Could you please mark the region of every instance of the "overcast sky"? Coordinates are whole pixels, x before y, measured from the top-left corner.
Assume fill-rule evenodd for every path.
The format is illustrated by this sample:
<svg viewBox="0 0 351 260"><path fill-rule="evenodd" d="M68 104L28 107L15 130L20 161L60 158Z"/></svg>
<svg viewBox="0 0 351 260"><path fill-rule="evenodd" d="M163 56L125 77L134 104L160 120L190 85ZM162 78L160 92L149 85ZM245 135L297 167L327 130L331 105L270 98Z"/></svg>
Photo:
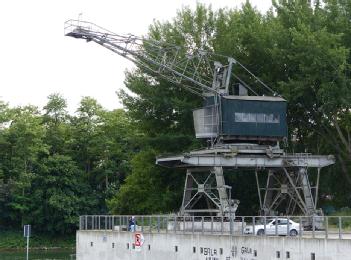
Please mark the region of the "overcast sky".
<svg viewBox="0 0 351 260"><path fill-rule="evenodd" d="M145 35L148 27L154 19L164 21L171 19L176 15L176 11L185 6L195 7L196 2L211 4L214 9L240 6L244 0L122 0L0 0L0 7L0 100L7 102L12 106L31 104L41 107L46 104L48 95L55 92L61 93L67 100L69 111L74 113L82 96L90 96L96 98L101 105L108 109L120 108L121 105L115 93L119 89L123 87L124 73L127 68L131 68L133 64L114 53L98 45L67 37L63 33L64 21L72 18L77 20L79 12L83 14L81 19L91 21L105 28L117 33L130 33L138 35ZM271 5L271 0L250 0L259 10L266 11Z"/></svg>

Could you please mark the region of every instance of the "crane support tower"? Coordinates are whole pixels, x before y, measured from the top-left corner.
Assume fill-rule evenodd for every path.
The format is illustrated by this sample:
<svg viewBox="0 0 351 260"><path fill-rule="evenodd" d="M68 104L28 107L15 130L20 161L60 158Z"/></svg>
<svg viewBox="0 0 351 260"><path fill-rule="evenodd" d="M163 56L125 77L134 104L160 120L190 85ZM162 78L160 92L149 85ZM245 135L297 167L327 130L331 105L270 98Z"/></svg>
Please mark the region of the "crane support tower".
<svg viewBox="0 0 351 260"><path fill-rule="evenodd" d="M196 138L206 139L208 144L206 148L179 155L160 157L156 158L156 164L166 167L186 169L186 177L180 214L185 215L207 214L223 216L233 216L240 201L231 199L231 188L225 184L223 170L251 169L255 172L261 215L275 215L279 212L291 215L298 211L308 217L318 214L317 204L320 169L334 163L335 159L332 155L288 154L280 147L280 141L287 141L286 101L234 58L216 54L211 51L197 49L192 46L180 47L169 43L131 35L119 35L90 22L69 19L65 24L65 35L90 42L94 42L133 62L153 76L165 79L203 98L203 107L192 110ZM316 184L310 185L308 168L316 168ZM263 185L262 180L264 173L266 178Z"/></svg>

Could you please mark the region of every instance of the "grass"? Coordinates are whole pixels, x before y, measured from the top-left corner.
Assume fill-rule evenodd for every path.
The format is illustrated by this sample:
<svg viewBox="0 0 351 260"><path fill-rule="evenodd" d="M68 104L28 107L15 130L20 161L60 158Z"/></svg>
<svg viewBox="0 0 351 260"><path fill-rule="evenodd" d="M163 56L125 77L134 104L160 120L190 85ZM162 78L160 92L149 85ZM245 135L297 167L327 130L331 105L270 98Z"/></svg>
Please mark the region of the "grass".
<svg viewBox="0 0 351 260"><path fill-rule="evenodd" d="M55 236L55 237L43 234L34 234L30 239L30 248L41 249L71 249L75 247L75 235L59 236ZM0 250L12 250L24 249L26 246L26 238L23 237L23 231L0 231Z"/></svg>

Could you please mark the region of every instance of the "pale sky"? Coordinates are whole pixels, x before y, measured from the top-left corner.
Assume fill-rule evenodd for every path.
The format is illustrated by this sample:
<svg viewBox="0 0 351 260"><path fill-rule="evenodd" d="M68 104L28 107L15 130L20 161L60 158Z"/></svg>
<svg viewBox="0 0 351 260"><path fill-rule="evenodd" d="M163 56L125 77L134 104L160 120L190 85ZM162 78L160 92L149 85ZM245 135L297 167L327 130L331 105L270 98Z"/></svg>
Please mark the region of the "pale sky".
<svg viewBox="0 0 351 260"><path fill-rule="evenodd" d="M132 63L99 45L67 37L63 33L64 21L71 19L77 19L79 13L83 13L82 19L93 22L116 33L126 34L145 35L149 26L154 19L164 21L172 19L183 6L190 6L193 10L197 2L211 4L214 9L226 7L233 8L240 5L244 0L122 0L0 0L0 100L8 103L12 106L31 104L41 108L46 104L48 95L55 92L61 93L66 99L68 103L68 110L72 113L77 109L80 99L84 96L90 96L96 98L101 105L109 110L122 107L115 92L123 87L125 69L134 67ZM271 5L271 0L250 0L260 11L267 11Z"/></svg>

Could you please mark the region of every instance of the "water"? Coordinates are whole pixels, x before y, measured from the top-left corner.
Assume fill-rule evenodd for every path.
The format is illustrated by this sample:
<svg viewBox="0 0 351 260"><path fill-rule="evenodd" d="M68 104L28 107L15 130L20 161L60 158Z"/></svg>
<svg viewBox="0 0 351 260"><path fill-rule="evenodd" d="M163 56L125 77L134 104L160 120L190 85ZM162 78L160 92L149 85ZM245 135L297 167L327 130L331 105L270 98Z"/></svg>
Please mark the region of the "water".
<svg viewBox="0 0 351 260"><path fill-rule="evenodd" d="M29 260L70 260L75 259L74 255L74 251L55 250L47 251L42 250L38 251L30 251L29 254ZM0 260L25 260L26 258L26 252L24 251L7 251L5 252L0 252Z"/></svg>

